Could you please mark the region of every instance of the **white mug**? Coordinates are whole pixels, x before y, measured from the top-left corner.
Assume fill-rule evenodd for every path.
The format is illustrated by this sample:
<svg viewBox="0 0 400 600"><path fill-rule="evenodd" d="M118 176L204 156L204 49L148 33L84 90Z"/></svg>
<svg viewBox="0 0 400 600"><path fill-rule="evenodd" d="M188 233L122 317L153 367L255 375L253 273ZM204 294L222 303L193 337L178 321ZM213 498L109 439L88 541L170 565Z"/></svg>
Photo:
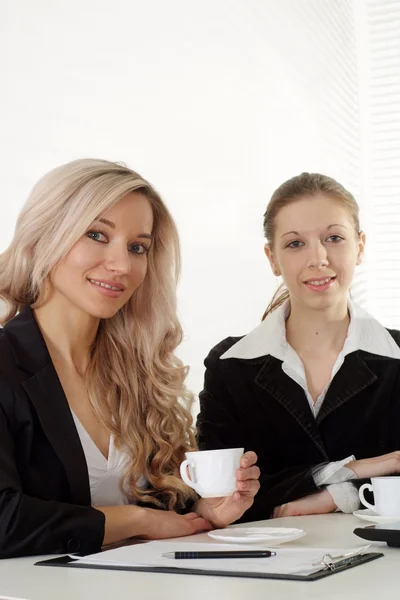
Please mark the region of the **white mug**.
<svg viewBox="0 0 400 600"><path fill-rule="evenodd" d="M367 483L362 485L359 490L359 497L362 504L371 509L380 516L395 517L400 517L400 477L375 477L371 479L372 484ZM364 490L373 491L375 504L373 505L366 501L364 497Z"/></svg>
<svg viewBox="0 0 400 600"><path fill-rule="evenodd" d="M180 472L182 479L188 486L193 488L201 497L206 498L228 496L232 495L237 489L236 482L236 472L240 465L240 460L245 448L235 448L233 449L227 449L186 452L186 460L183 461L180 467Z"/></svg>

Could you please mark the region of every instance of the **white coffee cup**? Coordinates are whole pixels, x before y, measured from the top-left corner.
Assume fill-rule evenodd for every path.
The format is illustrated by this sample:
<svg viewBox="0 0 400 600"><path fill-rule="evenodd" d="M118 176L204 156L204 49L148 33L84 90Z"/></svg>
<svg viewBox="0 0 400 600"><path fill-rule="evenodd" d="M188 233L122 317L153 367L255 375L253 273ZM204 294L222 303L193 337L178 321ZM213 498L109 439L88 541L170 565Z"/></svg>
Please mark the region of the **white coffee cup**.
<svg viewBox="0 0 400 600"><path fill-rule="evenodd" d="M380 516L395 517L400 517L400 477L375 477L371 479L372 484L367 483L362 485L359 490L359 497L362 504L371 509ZM364 499L364 490L372 491L374 495L375 505L371 504Z"/></svg>
<svg viewBox="0 0 400 600"><path fill-rule="evenodd" d="M186 452L186 460L183 461L180 467L180 472L182 479L187 485L191 487L203 498L230 496L237 490L236 481L236 472L240 465L240 460L245 448L235 448L233 449L227 449Z"/></svg>

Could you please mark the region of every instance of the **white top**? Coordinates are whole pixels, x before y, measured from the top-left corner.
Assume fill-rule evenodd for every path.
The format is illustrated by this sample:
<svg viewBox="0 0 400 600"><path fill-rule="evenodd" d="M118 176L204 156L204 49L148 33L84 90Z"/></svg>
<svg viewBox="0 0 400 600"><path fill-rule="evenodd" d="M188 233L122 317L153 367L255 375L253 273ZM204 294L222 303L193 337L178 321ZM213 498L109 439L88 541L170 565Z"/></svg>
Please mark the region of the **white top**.
<svg viewBox="0 0 400 600"><path fill-rule="evenodd" d="M270 355L282 361L281 368L286 374L303 388L312 413L316 417L322 405L332 380L342 365L346 356L357 350L361 350L374 354L391 358L400 359L400 349L388 331L375 319L355 303L348 301L350 323L344 345L335 362L328 382L315 403L309 392L304 367L299 356L286 340L286 329L285 322L290 313L290 301L286 300L283 304L266 317L264 321L230 348L219 358L224 359L230 358L247 359ZM359 503L358 492L348 481L355 478L355 473L343 465L355 459L354 455L337 462L333 462L321 467L317 466L313 473L315 484L319 487L325 485L331 494L338 508L344 512L352 512L358 508Z"/></svg>
<svg viewBox="0 0 400 600"><path fill-rule="evenodd" d="M89 477L92 506L113 506L134 503L121 489L120 484L129 460L128 454L116 448L114 438L111 434L107 460L92 439L74 412L71 410L72 414L82 446L85 455ZM139 481L139 485L143 487L146 479L142 477Z"/></svg>

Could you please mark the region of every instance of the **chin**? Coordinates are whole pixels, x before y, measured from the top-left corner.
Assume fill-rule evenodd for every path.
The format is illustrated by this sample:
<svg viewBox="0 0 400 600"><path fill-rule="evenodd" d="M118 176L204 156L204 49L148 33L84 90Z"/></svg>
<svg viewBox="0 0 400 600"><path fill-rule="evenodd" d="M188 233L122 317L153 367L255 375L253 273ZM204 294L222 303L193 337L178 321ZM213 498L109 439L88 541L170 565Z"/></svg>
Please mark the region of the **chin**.
<svg viewBox="0 0 400 600"><path fill-rule="evenodd" d="M328 309L337 305L343 301L343 297L336 295L324 296L322 295L313 299L312 301L308 303L311 306L316 309L325 310L323 309Z"/></svg>
<svg viewBox="0 0 400 600"><path fill-rule="evenodd" d="M100 310L96 311L96 314L92 315L100 319L109 319L113 317L118 313L119 309L115 310L110 310L103 309L105 310Z"/></svg>
<svg viewBox="0 0 400 600"><path fill-rule="evenodd" d="M116 307L108 306L102 306L96 305L98 306L92 306L85 309L88 314L92 317L98 319L108 319L114 317L121 308L121 306Z"/></svg>

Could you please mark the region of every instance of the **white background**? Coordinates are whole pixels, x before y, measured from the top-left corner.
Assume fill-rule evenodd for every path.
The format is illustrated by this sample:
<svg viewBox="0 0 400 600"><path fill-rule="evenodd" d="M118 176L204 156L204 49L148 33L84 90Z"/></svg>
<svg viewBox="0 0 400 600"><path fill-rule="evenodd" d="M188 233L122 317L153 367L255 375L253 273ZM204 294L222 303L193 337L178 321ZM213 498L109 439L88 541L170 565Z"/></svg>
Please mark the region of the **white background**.
<svg viewBox="0 0 400 600"><path fill-rule="evenodd" d="M151 181L161 193L177 221L182 241L183 271L179 294L179 308L185 331L185 341L178 352L191 367L188 383L196 394L202 389L203 359L213 345L228 335L241 335L256 326L277 285L263 254L262 216L272 191L284 180L305 170L322 172L335 177L358 197L366 223L368 218L366 159L370 156L368 132L368 21L366 13L368 2L344 0L178 0L67 0L1 0L0 41L1 81L0 108L0 206L0 252L6 248L11 239L16 216L36 180L54 166L83 156L122 161ZM368 306L365 277L359 286L359 297Z"/></svg>

